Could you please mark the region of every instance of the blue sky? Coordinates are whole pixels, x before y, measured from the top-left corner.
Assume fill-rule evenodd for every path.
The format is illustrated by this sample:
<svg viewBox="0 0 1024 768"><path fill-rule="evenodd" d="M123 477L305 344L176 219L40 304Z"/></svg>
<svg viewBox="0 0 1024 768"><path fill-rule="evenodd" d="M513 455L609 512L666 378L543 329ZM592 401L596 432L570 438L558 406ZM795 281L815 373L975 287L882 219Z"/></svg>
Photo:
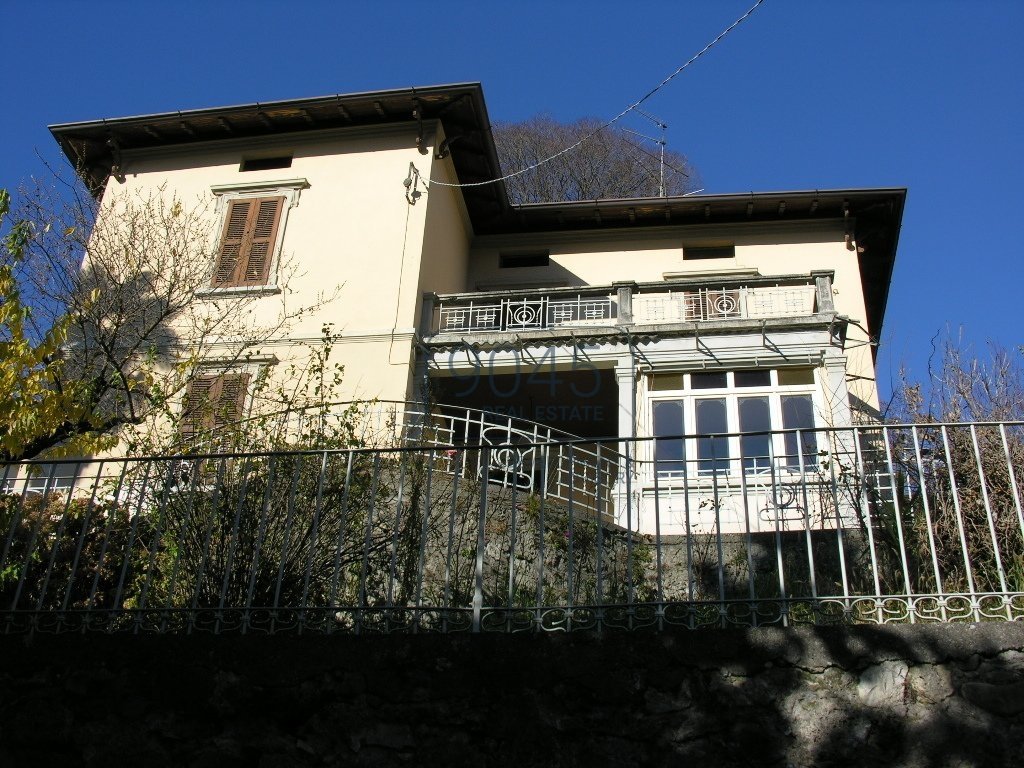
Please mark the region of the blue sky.
<svg viewBox="0 0 1024 768"><path fill-rule="evenodd" d="M669 146L690 156L708 193L906 185L909 195L882 340L879 375L883 392L901 365L924 377L931 337L949 327L983 351L988 341L1008 348L1024 344L1021 328L1020 205L1014 193L1024 174L1024 101L1019 77L1024 73L1024 2L766 0L750 19L643 106L668 124ZM61 2L0 0L5 37L4 140L0 145L0 186L15 187L57 154L46 124L201 107L463 81L482 81L492 120L518 120L542 111L568 121L582 116L611 117L647 91L747 10L755 0L516 2L276 2ZM650 134L653 126L634 116L625 125Z"/></svg>

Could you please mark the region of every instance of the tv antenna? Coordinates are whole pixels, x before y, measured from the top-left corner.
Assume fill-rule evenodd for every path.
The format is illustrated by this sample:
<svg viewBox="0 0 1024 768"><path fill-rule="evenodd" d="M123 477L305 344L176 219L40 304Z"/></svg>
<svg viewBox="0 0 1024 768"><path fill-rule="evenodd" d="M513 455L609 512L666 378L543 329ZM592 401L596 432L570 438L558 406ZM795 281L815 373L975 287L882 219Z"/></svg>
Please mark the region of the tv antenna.
<svg viewBox="0 0 1024 768"><path fill-rule="evenodd" d="M655 138L628 128L622 128L623 131L637 136L652 142L658 145L660 150L659 177L659 197L666 198L665 177L665 160L666 132L668 125L658 118L642 110L637 107L632 110L639 114L653 123L660 131L660 138Z"/></svg>

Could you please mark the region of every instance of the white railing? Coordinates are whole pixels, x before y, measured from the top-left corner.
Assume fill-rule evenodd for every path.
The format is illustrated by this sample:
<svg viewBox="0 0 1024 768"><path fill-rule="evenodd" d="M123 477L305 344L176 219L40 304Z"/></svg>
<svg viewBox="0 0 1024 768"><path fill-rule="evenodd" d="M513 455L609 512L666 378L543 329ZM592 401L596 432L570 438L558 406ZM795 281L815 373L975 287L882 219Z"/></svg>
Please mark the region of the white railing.
<svg viewBox="0 0 1024 768"><path fill-rule="evenodd" d="M716 289L705 288L694 290L669 291L660 293L643 293L633 297L633 317L635 323L646 324L788 317L797 317L812 314L814 307L815 287L809 284L800 286L731 287Z"/></svg>
<svg viewBox="0 0 1024 768"><path fill-rule="evenodd" d="M719 321L737 319L763 319L807 316L815 311L816 287L811 281L790 278L786 284L762 285L724 285L720 287L686 287L683 283L644 284L623 295L613 296L613 287L591 288L589 293L568 294L564 289L549 291L538 290L513 296L489 294L463 294L446 296L438 303L432 330L438 333L476 333L545 330L583 326L609 326L624 322L648 324ZM630 305L619 305L628 300Z"/></svg>
<svg viewBox="0 0 1024 768"><path fill-rule="evenodd" d="M376 401L360 405L357 416L351 416L348 405L325 413L297 412L289 414L287 432L294 435L307 435L319 432L337 433L336 425L329 422L342 418L355 425L357 443L375 448L391 446L432 446L437 448L436 460L441 467L464 478L485 479L490 483L567 502L572 498L582 511L606 514L610 511L609 491L615 486L620 469L620 455L611 447L588 442L576 435L533 421L477 409L438 404L429 407L415 403ZM479 450L481 446L493 447L487 452Z"/></svg>

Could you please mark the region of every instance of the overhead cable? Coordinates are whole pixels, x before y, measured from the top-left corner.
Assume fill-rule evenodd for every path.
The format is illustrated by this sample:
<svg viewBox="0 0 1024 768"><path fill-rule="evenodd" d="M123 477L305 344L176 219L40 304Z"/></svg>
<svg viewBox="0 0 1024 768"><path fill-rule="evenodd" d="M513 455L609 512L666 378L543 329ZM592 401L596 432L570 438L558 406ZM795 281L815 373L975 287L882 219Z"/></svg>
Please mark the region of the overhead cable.
<svg viewBox="0 0 1024 768"><path fill-rule="evenodd" d="M699 51L640 98L613 117L573 144L548 157L522 169L489 180L465 183L452 183L429 179L429 183L444 187L455 187L460 188L484 186L502 181L524 174L558 158L578 148L602 131L606 129L631 112L636 109L711 49L751 15L765 0L758 0L747 11Z"/></svg>

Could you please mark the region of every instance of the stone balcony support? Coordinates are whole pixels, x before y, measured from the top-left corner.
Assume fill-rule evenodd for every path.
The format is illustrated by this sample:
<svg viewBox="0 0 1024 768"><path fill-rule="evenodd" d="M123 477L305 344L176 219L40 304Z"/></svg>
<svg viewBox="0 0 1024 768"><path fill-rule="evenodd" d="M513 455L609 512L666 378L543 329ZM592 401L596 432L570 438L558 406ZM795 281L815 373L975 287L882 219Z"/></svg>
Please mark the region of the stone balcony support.
<svg viewBox="0 0 1024 768"><path fill-rule="evenodd" d="M437 295L432 292L424 292L422 296L421 313L420 317L419 330L421 336L425 337L434 333L434 314L438 299Z"/></svg>
<svg viewBox="0 0 1024 768"><path fill-rule="evenodd" d="M620 325L632 324L633 320L632 297L634 292L638 291L638 284L632 281L619 281L611 283L616 292L617 312L617 316L616 323Z"/></svg>
<svg viewBox="0 0 1024 768"><path fill-rule="evenodd" d="M830 270L818 270L810 272L811 276L814 280L816 296L816 311L819 313L831 313L835 312L833 296L833 289L834 271Z"/></svg>

